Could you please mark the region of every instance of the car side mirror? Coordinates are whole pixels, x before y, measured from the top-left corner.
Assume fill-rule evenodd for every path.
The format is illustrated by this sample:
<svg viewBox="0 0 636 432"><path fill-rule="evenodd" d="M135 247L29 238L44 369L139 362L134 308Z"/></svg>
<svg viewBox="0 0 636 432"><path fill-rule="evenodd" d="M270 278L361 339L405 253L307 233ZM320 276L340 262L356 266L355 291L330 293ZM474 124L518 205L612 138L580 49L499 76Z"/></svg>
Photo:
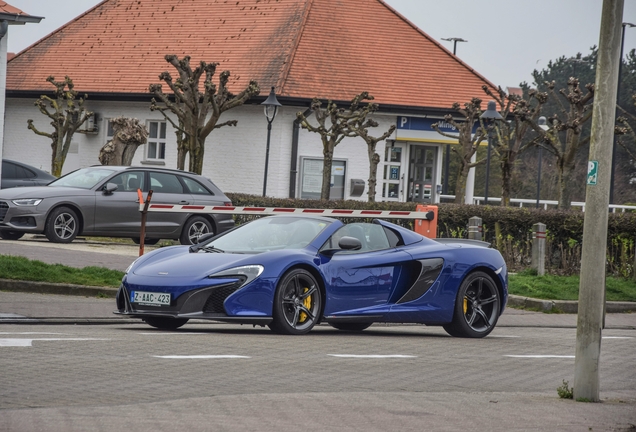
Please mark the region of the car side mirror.
<svg viewBox="0 0 636 432"><path fill-rule="evenodd" d="M118 189L118 185L114 183L107 183L103 188L103 190L104 194L109 195L111 194Z"/></svg>
<svg viewBox="0 0 636 432"><path fill-rule="evenodd" d="M344 250L357 250L361 249L362 245L360 240L354 237L344 236L338 242L339 248L333 249L325 249L320 251L320 253L326 256L332 256L336 253L341 252Z"/></svg>
<svg viewBox="0 0 636 432"><path fill-rule="evenodd" d="M217 234L213 233L207 233L200 236L196 239L196 244L198 244L202 243L215 236Z"/></svg>

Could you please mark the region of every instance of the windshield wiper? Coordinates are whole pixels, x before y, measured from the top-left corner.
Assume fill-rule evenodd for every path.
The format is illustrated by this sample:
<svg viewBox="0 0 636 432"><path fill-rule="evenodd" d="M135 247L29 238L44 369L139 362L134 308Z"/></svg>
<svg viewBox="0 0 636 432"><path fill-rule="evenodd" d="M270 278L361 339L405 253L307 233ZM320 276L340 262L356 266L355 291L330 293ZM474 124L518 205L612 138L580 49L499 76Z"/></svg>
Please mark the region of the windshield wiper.
<svg viewBox="0 0 636 432"><path fill-rule="evenodd" d="M217 248L212 245L207 246L203 247L200 249L206 252L221 253L225 253L225 251L221 249Z"/></svg>

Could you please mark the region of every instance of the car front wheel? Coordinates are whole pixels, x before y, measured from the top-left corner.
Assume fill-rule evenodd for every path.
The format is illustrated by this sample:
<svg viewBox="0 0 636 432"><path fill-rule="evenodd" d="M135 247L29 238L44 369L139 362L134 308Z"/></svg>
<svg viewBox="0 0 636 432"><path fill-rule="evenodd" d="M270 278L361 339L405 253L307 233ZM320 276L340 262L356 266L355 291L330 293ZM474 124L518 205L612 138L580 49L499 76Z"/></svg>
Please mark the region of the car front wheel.
<svg viewBox="0 0 636 432"><path fill-rule="evenodd" d="M79 230L79 220L77 214L71 209L67 207L58 207L52 211L47 220L44 232L49 241L56 243L71 243L76 237Z"/></svg>
<svg viewBox="0 0 636 432"><path fill-rule="evenodd" d="M498 320L501 303L499 291L495 282L487 273L477 271L468 275L462 283L459 288L455 304L453 319L451 323L443 327L452 337L479 338L487 336L494 328Z"/></svg>
<svg viewBox="0 0 636 432"><path fill-rule="evenodd" d="M16 231L2 230L4 231L0 231L0 238L4 239L5 240L17 240L23 237L25 233Z"/></svg>
<svg viewBox="0 0 636 432"><path fill-rule="evenodd" d="M206 218L199 216L195 216L187 220L184 226L180 238L180 243L183 245L191 245L196 244L198 240L202 235L214 232L211 224Z"/></svg>
<svg viewBox="0 0 636 432"><path fill-rule="evenodd" d="M311 273L302 269L293 269L284 275L279 284L274 297L273 321L269 326L273 331L280 334L297 335L308 333L320 319L322 299L318 283Z"/></svg>

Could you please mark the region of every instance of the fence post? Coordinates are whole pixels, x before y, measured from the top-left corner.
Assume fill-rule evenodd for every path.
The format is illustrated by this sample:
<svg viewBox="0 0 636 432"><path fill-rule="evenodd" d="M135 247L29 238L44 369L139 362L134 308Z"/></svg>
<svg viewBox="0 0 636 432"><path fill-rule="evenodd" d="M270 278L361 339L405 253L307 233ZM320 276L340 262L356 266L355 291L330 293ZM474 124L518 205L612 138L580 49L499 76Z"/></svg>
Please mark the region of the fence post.
<svg viewBox="0 0 636 432"><path fill-rule="evenodd" d="M545 273L545 253L546 231L546 225L542 223L535 223L532 227L533 236L532 251L532 262L531 264L532 268L536 269L539 276L543 276Z"/></svg>
<svg viewBox="0 0 636 432"><path fill-rule="evenodd" d="M468 238L476 240L482 240L482 218L475 216L469 219L468 228Z"/></svg>

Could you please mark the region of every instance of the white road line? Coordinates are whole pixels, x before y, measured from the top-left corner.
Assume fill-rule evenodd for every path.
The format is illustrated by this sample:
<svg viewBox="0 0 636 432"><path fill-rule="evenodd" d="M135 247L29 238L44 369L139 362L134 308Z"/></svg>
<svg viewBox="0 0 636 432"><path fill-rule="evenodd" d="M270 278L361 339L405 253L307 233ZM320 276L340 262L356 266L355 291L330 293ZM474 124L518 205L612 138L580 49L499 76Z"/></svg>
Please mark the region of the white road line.
<svg viewBox="0 0 636 432"><path fill-rule="evenodd" d="M151 357L169 359L247 359L252 358L248 356L230 355L176 355L156 356L156 355Z"/></svg>
<svg viewBox="0 0 636 432"><path fill-rule="evenodd" d="M417 356L407 355L365 355L343 354L328 354L328 356L331 356L341 358L371 358L375 359L382 358L417 358Z"/></svg>
<svg viewBox="0 0 636 432"><path fill-rule="evenodd" d="M147 333L143 332L138 334L143 335L204 335L207 333L193 332L149 332Z"/></svg>
<svg viewBox="0 0 636 432"><path fill-rule="evenodd" d="M30 335L34 334L49 335L66 335L66 333L43 332L42 332L0 332L0 334L5 335Z"/></svg>
<svg viewBox="0 0 636 432"><path fill-rule="evenodd" d="M518 358L569 358L575 358L575 356L571 355L519 355L504 355L505 357Z"/></svg>
<svg viewBox="0 0 636 432"><path fill-rule="evenodd" d="M94 338L49 338L19 339L0 339L0 347L31 347L33 341L89 341L104 340L108 340L110 339Z"/></svg>
<svg viewBox="0 0 636 432"><path fill-rule="evenodd" d="M613 336L603 336L602 339L633 339L633 337L614 336Z"/></svg>
<svg viewBox="0 0 636 432"><path fill-rule="evenodd" d="M492 335L492 334L487 337L489 338L520 338L520 336L506 335Z"/></svg>

